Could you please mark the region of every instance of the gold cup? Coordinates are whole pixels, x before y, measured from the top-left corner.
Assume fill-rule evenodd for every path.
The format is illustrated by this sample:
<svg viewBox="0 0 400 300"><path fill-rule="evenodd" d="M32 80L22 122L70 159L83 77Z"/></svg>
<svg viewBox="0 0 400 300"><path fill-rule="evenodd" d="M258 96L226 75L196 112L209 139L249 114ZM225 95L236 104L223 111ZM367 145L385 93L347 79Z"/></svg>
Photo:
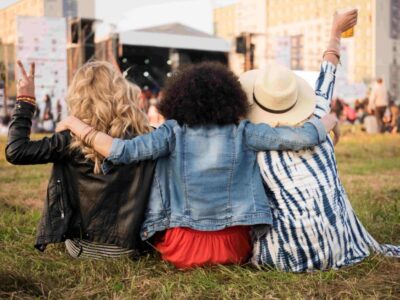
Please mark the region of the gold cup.
<svg viewBox="0 0 400 300"><path fill-rule="evenodd" d="M349 38L354 36L354 27L351 28L342 33L341 36L343 38Z"/></svg>
<svg viewBox="0 0 400 300"><path fill-rule="evenodd" d="M341 37L344 38L350 38L354 36L354 26L344 32L342 32ZM345 8L341 9L338 9L336 12L336 13L341 14L345 13L354 9L355 8Z"/></svg>

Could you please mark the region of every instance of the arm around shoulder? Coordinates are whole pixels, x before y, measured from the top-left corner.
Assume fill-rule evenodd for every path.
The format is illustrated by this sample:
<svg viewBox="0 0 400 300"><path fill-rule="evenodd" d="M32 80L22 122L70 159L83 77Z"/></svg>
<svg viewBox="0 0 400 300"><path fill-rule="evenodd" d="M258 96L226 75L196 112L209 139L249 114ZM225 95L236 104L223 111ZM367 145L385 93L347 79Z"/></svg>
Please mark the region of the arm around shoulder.
<svg viewBox="0 0 400 300"><path fill-rule="evenodd" d="M114 139L111 146L110 154L103 163L103 172L107 174L110 165L127 164L149 159L154 160L160 157L168 155L173 149L175 145L175 135L174 128L178 127L176 121L170 120L167 121L157 129L150 133L136 137L130 140Z"/></svg>
<svg viewBox="0 0 400 300"><path fill-rule="evenodd" d="M312 118L301 127L296 128L292 127L280 127L274 128L266 124L254 124L248 123L246 127L246 139L248 146L256 151L277 150L295 150L295 151L312 147L325 141L326 140L327 132L323 123L318 118Z"/></svg>

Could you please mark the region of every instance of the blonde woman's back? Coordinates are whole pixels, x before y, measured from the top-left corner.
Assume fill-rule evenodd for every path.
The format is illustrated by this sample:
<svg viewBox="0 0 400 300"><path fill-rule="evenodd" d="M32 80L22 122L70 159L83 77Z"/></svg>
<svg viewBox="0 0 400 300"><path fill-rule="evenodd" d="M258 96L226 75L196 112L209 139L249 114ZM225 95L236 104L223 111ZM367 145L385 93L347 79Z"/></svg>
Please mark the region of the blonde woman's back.
<svg viewBox="0 0 400 300"><path fill-rule="evenodd" d="M147 204L154 171L154 162L148 161L114 168L107 175L103 175L100 168L102 159L67 130L36 141L30 141L30 130L35 109L34 105L18 101L9 130L9 138L6 151L8 160L14 164L37 164L54 163L49 181L42 215L38 229L35 247L43 252L48 244L70 240L68 249L73 257L112 257L126 254L131 255L138 252L142 246L139 231ZM139 89L125 80L110 64L102 62L90 62L79 69L71 83L67 99L71 114L85 118L95 128L116 137L128 137L148 132L150 128L144 115L137 107L136 102Z"/></svg>
<svg viewBox="0 0 400 300"><path fill-rule="evenodd" d="M136 86L128 82L110 63L98 61L94 61L86 64L77 71L72 81L68 91L67 101L70 114L84 121L99 131L104 132L114 137L123 138L129 138L139 134L143 134L151 131L146 117L142 111L138 108L140 89ZM81 140L73 138L71 145L71 149L79 149L87 159L94 162L94 173L99 175L101 162L104 158L82 142Z"/></svg>

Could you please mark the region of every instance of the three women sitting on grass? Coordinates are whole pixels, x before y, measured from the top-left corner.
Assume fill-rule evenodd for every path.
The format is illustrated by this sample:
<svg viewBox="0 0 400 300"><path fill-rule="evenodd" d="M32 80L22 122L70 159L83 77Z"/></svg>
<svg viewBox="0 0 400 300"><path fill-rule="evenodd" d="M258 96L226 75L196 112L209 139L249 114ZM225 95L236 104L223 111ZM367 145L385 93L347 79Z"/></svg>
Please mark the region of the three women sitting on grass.
<svg viewBox="0 0 400 300"><path fill-rule="evenodd" d="M290 71L277 65L243 74L240 81L224 66L208 63L192 66L178 72L167 83L159 111L168 121L151 133L142 113L137 109L137 91L106 63L90 62L79 70L70 87L67 99L71 115L59 124L58 133L38 141L29 141L29 130L35 105L34 90L34 68L27 74L20 64L23 76L18 88L17 106L10 128L9 140L6 151L8 160L16 164L54 162L36 247L42 249L49 243L64 241L72 256L104 257L137 253L143 248L139 240L149 241L161 254L162 258L180 268L218 264L237 264L246 262L251 255L253 264L266 264L290 271L336 268L359 261L368 255L369 247L389 255L399 255L399 248L379 245L370 237L354 215L337 175L332 142L326 134L333 129L338 138L337 119L328 114L334 79L335 67L338 61L340 33L355 25L357 20L357 10L336 16L333 23L332 38L324 57L316 92ZM292 125L297 127L273 127L277 125ZM244 119L247 114L252 123Z"/></svg>

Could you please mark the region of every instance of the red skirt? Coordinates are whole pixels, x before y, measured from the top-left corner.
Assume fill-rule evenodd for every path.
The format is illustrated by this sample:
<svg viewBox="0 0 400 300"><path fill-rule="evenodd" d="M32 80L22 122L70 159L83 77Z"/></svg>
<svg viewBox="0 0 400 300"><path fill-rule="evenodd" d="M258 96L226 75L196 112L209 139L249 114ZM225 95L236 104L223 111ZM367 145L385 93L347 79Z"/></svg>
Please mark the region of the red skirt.
<svg viewBox="0 0 400 300"><path fill-rule="evenodd" d="M167 230L156 238L155 247L161 253L162 259L171 263L181 269L186 269L200 266L222 264L240 264L247 261L251 253L251 240L248 226L236 226L217 231L200 231L182 227L172 228Z"/></svg>

